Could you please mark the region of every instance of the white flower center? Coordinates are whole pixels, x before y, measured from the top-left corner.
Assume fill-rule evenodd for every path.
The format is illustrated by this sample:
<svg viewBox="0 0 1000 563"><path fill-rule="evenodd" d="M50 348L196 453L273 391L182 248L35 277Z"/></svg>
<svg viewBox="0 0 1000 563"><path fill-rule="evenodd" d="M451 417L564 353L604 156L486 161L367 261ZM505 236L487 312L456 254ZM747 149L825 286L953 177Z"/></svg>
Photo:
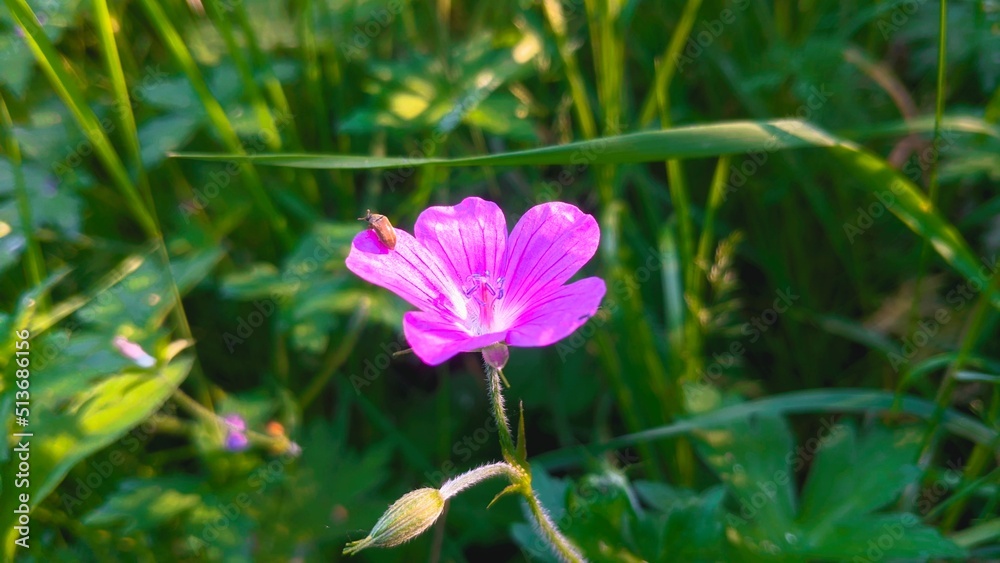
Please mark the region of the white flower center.
<svg viewBox="0 0 1000 563"><path fill-rule="evenodd" d="M479 274L473 274L467 277L463 292L470 302L469 313L467 320L467 326L474 335L480 335L495 331L494 322L494 313L499 301L504 297L504 278L500 277L495 279L491 276L490 271Z"/></svg>

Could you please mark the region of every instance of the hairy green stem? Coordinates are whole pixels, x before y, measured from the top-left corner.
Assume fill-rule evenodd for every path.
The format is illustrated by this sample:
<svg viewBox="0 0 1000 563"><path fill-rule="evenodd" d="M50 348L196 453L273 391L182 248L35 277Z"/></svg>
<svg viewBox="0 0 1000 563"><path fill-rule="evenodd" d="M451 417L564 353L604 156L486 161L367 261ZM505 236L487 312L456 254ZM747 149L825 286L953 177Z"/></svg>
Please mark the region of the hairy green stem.
<svg viewBox="0 0 1000 563"><path fill-rule="evenodd" d="M500 370L487 366L488 386L492 412L497 424L499 439L504 459L518 471L509 474L513 485L526 500L528 508L534 519L541 537L560 560L568 562L582 562L586 560L575 545L560 532L542 505L531 486L531 475L530 468L524 460L519 460L505 412Z"/></svg>
<svg viewBox="0 0 1000 563"><path fill-rule="evenodd" d="M521 464L516 458L515 447L506 416L502 392L500 370L487 366L488 384L488 389L492 413L497 424L500 443L503 457L509 463L522 469Z"/></svg>

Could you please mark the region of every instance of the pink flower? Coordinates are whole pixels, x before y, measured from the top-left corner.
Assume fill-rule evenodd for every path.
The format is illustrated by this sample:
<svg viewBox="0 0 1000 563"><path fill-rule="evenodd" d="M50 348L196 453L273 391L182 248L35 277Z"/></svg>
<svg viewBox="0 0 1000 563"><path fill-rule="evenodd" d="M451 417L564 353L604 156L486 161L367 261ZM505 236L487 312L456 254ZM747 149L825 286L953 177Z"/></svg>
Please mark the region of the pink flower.
<svg viewBox="0 0 1000 563"><path fill-rule="evenodd" d="M360 232L355 238L345 264L360 278L390 290L420 309L404 315L403 331L415 354L429 365L437 365L462 352L478 351L497 343L527 347L548 346L573 333L595 313L606 291L605 282L595 276L564 285L597 251L600 234L596 220L572 205L558 202L539 205L528 210L508 236L505 217L497 205L472 196L453 207L431 207L420 214L414 228L415 236L396 228L397 241L393 251L386 248L371 229Z"/></svg>
<svg viewBox="0 0 1000 563"><path fill-rule="evenodd" d="M113 344L120 354L136 363L139 367L146 368L150 368L156 365L156 359L149 355L140 345L130 341L126 338L122 336L116 336L113 340Z"/></svg>

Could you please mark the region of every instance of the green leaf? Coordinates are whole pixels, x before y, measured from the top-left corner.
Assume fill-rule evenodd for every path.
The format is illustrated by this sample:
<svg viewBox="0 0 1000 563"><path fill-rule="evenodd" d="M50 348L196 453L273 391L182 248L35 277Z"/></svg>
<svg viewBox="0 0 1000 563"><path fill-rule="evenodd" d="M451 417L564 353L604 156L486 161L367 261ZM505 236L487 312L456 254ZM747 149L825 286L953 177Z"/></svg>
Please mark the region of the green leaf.
<svg viewBox="0 0 1000 563"><path fill-rule="evenodd" d="M494 497L487 506L487 509L491 508L494 503L503 497L512 495L519 494L522 488L520 484L509 484L502 490L498 493Z"/></svg>
<svg viewBox="0 0 1000 563"><path fill-rule="evenodd" d="M608 469L601 473L584 475L571 489L566 501L568 516L561 521L561 529L569 537L575 540L580 548L594 561L615 561L640 562L636 548L629 532L637 518L632 491L623 473L613 469Z"/></svg>
<svg viewBox="0 0 1000 563"><path fill-rule="evenodd" d="M895 500L904 488L919 477L919 472L913 464L921 448L923 429L914 426L892 429L877 426L871 429L859 441L852 424L835 424L827 427L819 446L802 494L802 509L799 515L799 522L806 528L823 528L839 520L864 515L883 507Z"/></svg>
<svg viewBox="0 0 1000 563"><path fill-rule="evenodd" d="M154 373L144 370L130 369L96 383L86 390L75 394L70 402L64 406L49 404L37 404L32 407L29 429L36 437L30 438L31 460L31 483L24 491L30 495L29 507L34 508L51 493L71 468L84 458L117 440L132 428L153 414L167 399L186 377L192 366L193 358L189 356L175 359ZM13 546L15 495L6 495L0 503L3 511L0 517L0 530L4 531L7 544ZM4 482L11 482L17 470L14 463L8 463L3 469ZM46 376L43 370L32 375L40 380Z"/></svg>
<svg viewBox="0 0 1000 563"><path fill-rule="evenodd" d="M905 513L867 516L855 516L839 521L829 529L827 540L820 544L811 546L805 551L811 559L850 561L864 560L869 561L911 558L923 560L930 558L961 558L967 555L966 551L940 535L936 529L923 525L914 514Z"/></svg>
<svg viewBox="0 0 1000 563"><path fill-rule="evenodd" d="M152 118L138 127L138 139L142 149L141 153L143 165L148 168L152 168L161 163L166 157L166 153L179 149L191 138L203 123L204 117L202 113L180 113Z"/></svg>
<svg viewBox="0 0 1000 563"><path fill-rule="evenodd" d="M724 518L723 502L726 492L724 487L716 486L699 493L674 488L663 483L644 481L637 481L633 486L640 499L657 510L641 516L635 526L634 537L642 556L649 561L686 560L721 560L725 558L724 548L725 540L723 524Z"/></svg>
<svg viewBox="0 0 1000 563"><path fill-rule="evenodd" d="M856 556L875 557L956 557L964 554L963 550L931 528L922 525L917 517L911 514L870 514L896 500L905 487L915 482L921 473L914 464L923 442L924 428L915 426L892 428L874 426L858 440L853 425L840 424L829 427L821 442L802 494L802 509L799 515L800 548L811 557L846 560Z"/></svg>
<svg viewBox="0 0 1000 563"><path fill-rule="evenodd" d="M770 531L791 529L796 512L794 485L795 479L790 463L791 456L784 455L795 450L793 437L784 419L775 415L761 415L735 421L723 427L695 431L697 448L702 458L727 486L734 497L734 510L739 520L748 524L752 534L761 534Z"/></svg>
<svg viewBox="0 0 1000 563"><path fill-rule="evenodd" d="M129 480L123 481L116 492L111 495L99 508L88 513L82 520L84 525L102 527L119 526L122 534L151 530L171 519L179 516L202 503L202 497L197 493L198 479L190 476Z"/></svg>

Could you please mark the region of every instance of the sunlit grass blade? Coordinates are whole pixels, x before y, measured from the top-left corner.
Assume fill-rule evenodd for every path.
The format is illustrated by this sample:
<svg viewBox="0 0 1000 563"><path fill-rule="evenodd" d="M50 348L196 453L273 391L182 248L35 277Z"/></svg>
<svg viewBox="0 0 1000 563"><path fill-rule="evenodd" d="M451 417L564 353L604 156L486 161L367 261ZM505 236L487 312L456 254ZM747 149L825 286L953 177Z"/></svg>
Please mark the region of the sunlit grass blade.
<svg viewBox="0 0 1000 563"><path fill-rule="evenodd" d="M176 153L171 156L207 160L247 160L259 164L321 169L370 169L433 166L470 166L477 165L510 166L572 164L581 157L594 164L617 164L654 162L667 160L709 157L755 150L777 150L812 147L829 147L837 142L835 138L805 122L788 119L768 121L740 121L675 128L664 131L641 132L525 150L481 156L449 158L417 158L285 153L248 155L208 153Z"/></svg>
<svg viewBox="0 0 1000 563"><path fill-rule="evenodd" d="M982 265L958 231L939 214L917 187L882 159L851 142L837 137L802 120L775 120L757 122L743 121L686 127L608 137L587 141L490 155L452 158L412 159L405 158L307 154L225 155L206 153L187 153L174 156L220 161L242 159L261 164L310 168L341 168L366 169L435 166L471 166L475 165L514 166L570 164L585 154L596 164L615 164L653 162L672 159L695 158L762 150L770 152L807 147L823 148L832 152L858 182L860 189L873 196L890 190L895 200L888 209L913 231L928 240L946 262L968 279L977 279ZM994 306L1000 307L1000 296L991 287L988 292Z"/></svg>
<svg viewBox="0 0 1000 563"><path fill-rule="evenodd" d="M88 104L86 98L75 80L70 76L67 65L45 34L32 10L24 0L4 0L16 21L24 31L24 39L34 55L39 65L60 97L69 108L80 128L94 148L96 154L109 173L114 184L123 195L132 214L148 236L155 239L157 231L154 218L143 202L125 167L111 143L104 128Z"/></svg>
<svg viewBox="0 0 1000 563"><path fill-rule="evenodd" d="M837 131L838 136L859 140L864 140L896 137L913 133L933 133L936 125L937 115L927 115L908 120L872 125L868 127ZM946 136L955 133L960 133L984 135L1000 140L1000 127L983 118L972 115L960 115L956 114L941 116L940 129Z"/></svg>
<svg viewBox="0 0 1000 563"><path fill-rule="evenodd" d="M154 205L143 165L136 124L126 78L122 66L114 34L114 25L106 0L92 0L93 17L97 26L99 43L115 99L115 113L120 121L123 129L123 139L126 145L127 152L138 177L138 184L142 189L145 202L155 221L157 216L152 212Z"/></svg>

